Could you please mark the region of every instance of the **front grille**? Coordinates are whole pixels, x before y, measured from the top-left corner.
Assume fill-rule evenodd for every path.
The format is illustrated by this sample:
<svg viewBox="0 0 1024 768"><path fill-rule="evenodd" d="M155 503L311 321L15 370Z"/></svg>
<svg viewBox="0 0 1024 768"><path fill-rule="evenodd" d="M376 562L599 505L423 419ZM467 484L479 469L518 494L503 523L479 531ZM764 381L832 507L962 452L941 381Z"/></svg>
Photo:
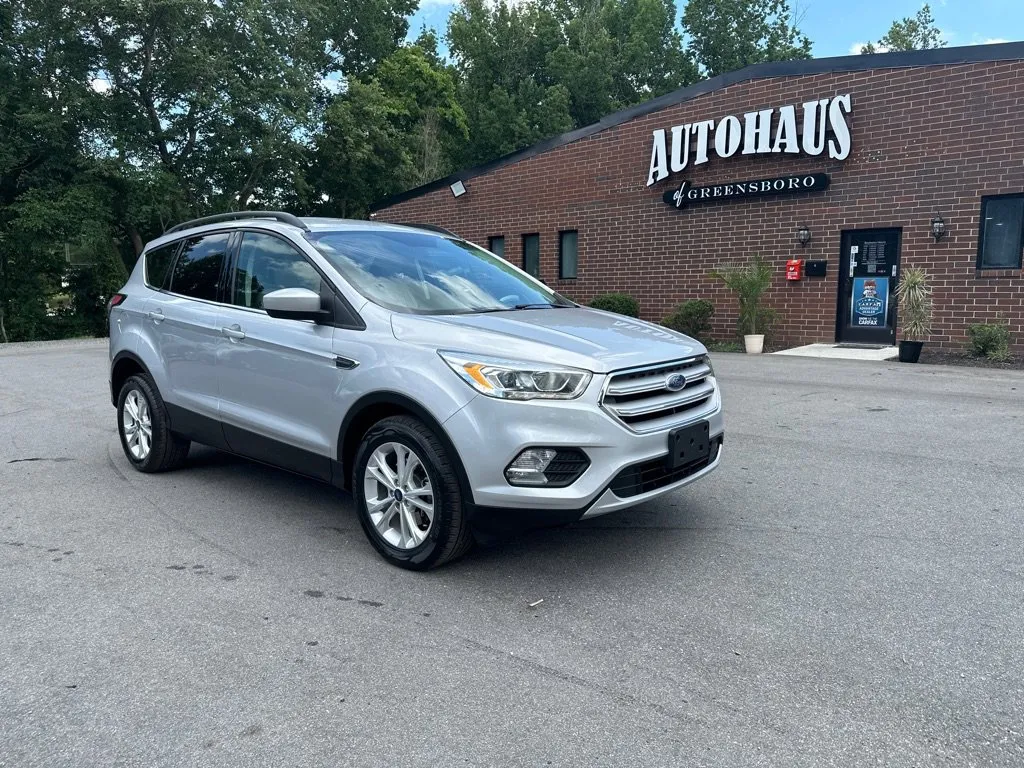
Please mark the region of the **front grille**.
<svg viewBox="0 0 1024 768"><path fill-rule="evenodd" d="M610 485L610 489L618 498L626 498L650 492L675 483L705 468L715 461L722 443L721 436L712 440L709 457L674 469L669 469L664 457L632 465L620 471Z"/></svg>
<svg viewBox="0 0 1024 768"><path fill-rule="evenodd" d="M602 400L603 407L633 431L648 432L667 428L707 410L715 391L711 368L703 356L615 373L610 376ZM685 386L673 391L668 388L668 380L677 373L685 377Z"/></svg>
<svg viewBox="0 0 1024 768"><path fill-rule="evenodd" d="M557 453L543 473L548 480L548 487L565 487L576 481L590 465L590 461L583 452L575 449L558 449Z"/></svg>

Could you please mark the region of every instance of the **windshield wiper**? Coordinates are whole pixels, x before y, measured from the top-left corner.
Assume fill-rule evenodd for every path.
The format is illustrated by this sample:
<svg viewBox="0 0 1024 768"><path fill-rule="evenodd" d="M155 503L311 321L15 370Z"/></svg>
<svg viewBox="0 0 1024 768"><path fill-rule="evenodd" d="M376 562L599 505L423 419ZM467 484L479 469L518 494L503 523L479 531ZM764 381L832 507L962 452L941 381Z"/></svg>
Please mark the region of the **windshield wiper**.
<svg viewBox="0 0 1024 768"><path fill-rule="evenodd" d="M530 303L528 304L519 304L511 306L505 306L489 308L477 308L469 310L467 314L492 313L497 312L516 311L532 309L557 308L565 308L573 305L554 304L548 303Z"/></svg>

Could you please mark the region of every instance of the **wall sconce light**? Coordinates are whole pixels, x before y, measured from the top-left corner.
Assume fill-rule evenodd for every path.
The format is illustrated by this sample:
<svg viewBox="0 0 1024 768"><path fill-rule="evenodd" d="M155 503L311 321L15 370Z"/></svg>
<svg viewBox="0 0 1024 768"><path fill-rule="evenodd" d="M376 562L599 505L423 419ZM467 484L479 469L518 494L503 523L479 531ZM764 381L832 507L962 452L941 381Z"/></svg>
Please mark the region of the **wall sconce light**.
<svg viewBox="0 0 1024 768"><path fill-rule="evenodd" d="M799 242L802 247L806 246L811 240L811 233L808 227L802 225L797 232L795 238L797 242Z"/></svg>
<svg viewBox="0 0 1024 768"><path fill-rule="evenodd" d="M453 194L456 198L461 196L466 193L466 188L462 180L458 180L449 186Z"/></svg>
<svg viewBox="0 0 1024 768"><path fill-rule="evenodd" d="M940 215L937 214L931 221L931 233L937 243L947 232L945 222Z"/></svg>

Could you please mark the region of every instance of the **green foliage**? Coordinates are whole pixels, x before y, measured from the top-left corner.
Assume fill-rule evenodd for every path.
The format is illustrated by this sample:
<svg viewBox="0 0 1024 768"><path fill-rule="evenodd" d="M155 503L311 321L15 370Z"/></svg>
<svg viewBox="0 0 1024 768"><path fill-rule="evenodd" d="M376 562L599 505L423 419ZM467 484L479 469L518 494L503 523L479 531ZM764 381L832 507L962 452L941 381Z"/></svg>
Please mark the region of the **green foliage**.
<svg viewBox="0 0 1024 768"><path fill-rule="evenodd" d="M591 308L613 312L635 318L639 316L640 307L636 299L629 295L624 293L607 293L596 297L588 304Z"/></svg>
<svg viewBox="0 0 1024 768"><path fill-rule="evenodd" d="M771 283L772 273L771 265L758 255L754 255L746 264L726 266L712 272L712 276L721 280L727 288L736 294L739 305L738 321L740 335L764 334L777 318L775 311L763 306L761 302Z"/></svg>
<svg viewBox="0 0 1024 768"><path fill-rule="evenodd" d="M968 328L971 352L973 356L984 357L996 361L1004 361L1010 358L1010 338L1009 327L1005 324L973 324Z"/></svg>
<svg viewBox="0 0 1024 768"><path fill-rule="evenodd" d="M721 341L709 340L704 344L710 352L717 353L721 352L732 353L741 353L745 351L744 345L737 341Z"/></svg>
<svg viewBox="0 0 1024 768"><path fill-rule="evenodd" d="M695 81L697 74L676 27L676 8L673 0L600 0L584 3L562 0L515 5L477 0L462 0L449 17L447 36L450 53L459 72L459 99L473 128L459 163L474 164L513 152L554 134L596 122L606 114L671 91Z"/></svg>
<svg viewBox="0 0 1024 768"><path fill-rule="evenodd" d="M675 0L542 0L524 3L460 0L446 24L447 57L441 57L437 32L425 29L409 44L408 19L418 0L293 0L289 2L182 0L8 0L0 6L0 341L104 332L106 299L147 242L178 221L215 212L260 207L353 217L364 216L371 202L446 175L458 167L485 162L694 82L701 72L805 54L807 47L792 24L785 0L690 0L682 28Z"/></svg>
<svg viewBox="0 0 1024 768"><path fill-rule="evenodd" d="M714 305L709 301L701 299L693 299L682 303L667 317L662 321L662 325L701 341L705 341L707 335L711 330L711 318L714 313Z"/></svg>
<svg viewBox="0 0 1024 768"><path fill-rule="evenodd" d="M868 54L891 51L924 50L945 47L946 43L939 28L935 24L930 5L924 4L915 16L895 21L887 33L875 44L869 43L861 47L861 54Z"/></svg>
<svg viewBox="0 0 1024 768"><path fill-rule="evenodd" d="M795 26L788 0L688 0L682 19L688 39L688 50L704 76L711 77L756 63L811 58L811 41Z"/></svg>
<svg viewBox="0 0 1024 768"><path fill-rule="evenodd" d="M929 285L927 272L919 267L907 267L902 272L896 293L899 310L899 321L904 338L910 340L922 340L931 333L932 306L931 289Z"/></svg>

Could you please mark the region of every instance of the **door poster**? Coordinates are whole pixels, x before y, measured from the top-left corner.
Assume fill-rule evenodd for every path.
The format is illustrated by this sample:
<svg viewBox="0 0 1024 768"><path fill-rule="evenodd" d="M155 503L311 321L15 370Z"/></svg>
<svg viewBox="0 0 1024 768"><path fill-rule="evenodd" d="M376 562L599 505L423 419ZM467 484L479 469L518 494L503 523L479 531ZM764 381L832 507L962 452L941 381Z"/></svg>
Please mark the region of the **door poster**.
<svg viewBox="0 0 1024 768"><path fill-rule="evenodd" d="M857 327L885 327L887 323L887 314L889 291L889 277L856 277L853 281L853 292L851 304L851 325Z"/></svg>

